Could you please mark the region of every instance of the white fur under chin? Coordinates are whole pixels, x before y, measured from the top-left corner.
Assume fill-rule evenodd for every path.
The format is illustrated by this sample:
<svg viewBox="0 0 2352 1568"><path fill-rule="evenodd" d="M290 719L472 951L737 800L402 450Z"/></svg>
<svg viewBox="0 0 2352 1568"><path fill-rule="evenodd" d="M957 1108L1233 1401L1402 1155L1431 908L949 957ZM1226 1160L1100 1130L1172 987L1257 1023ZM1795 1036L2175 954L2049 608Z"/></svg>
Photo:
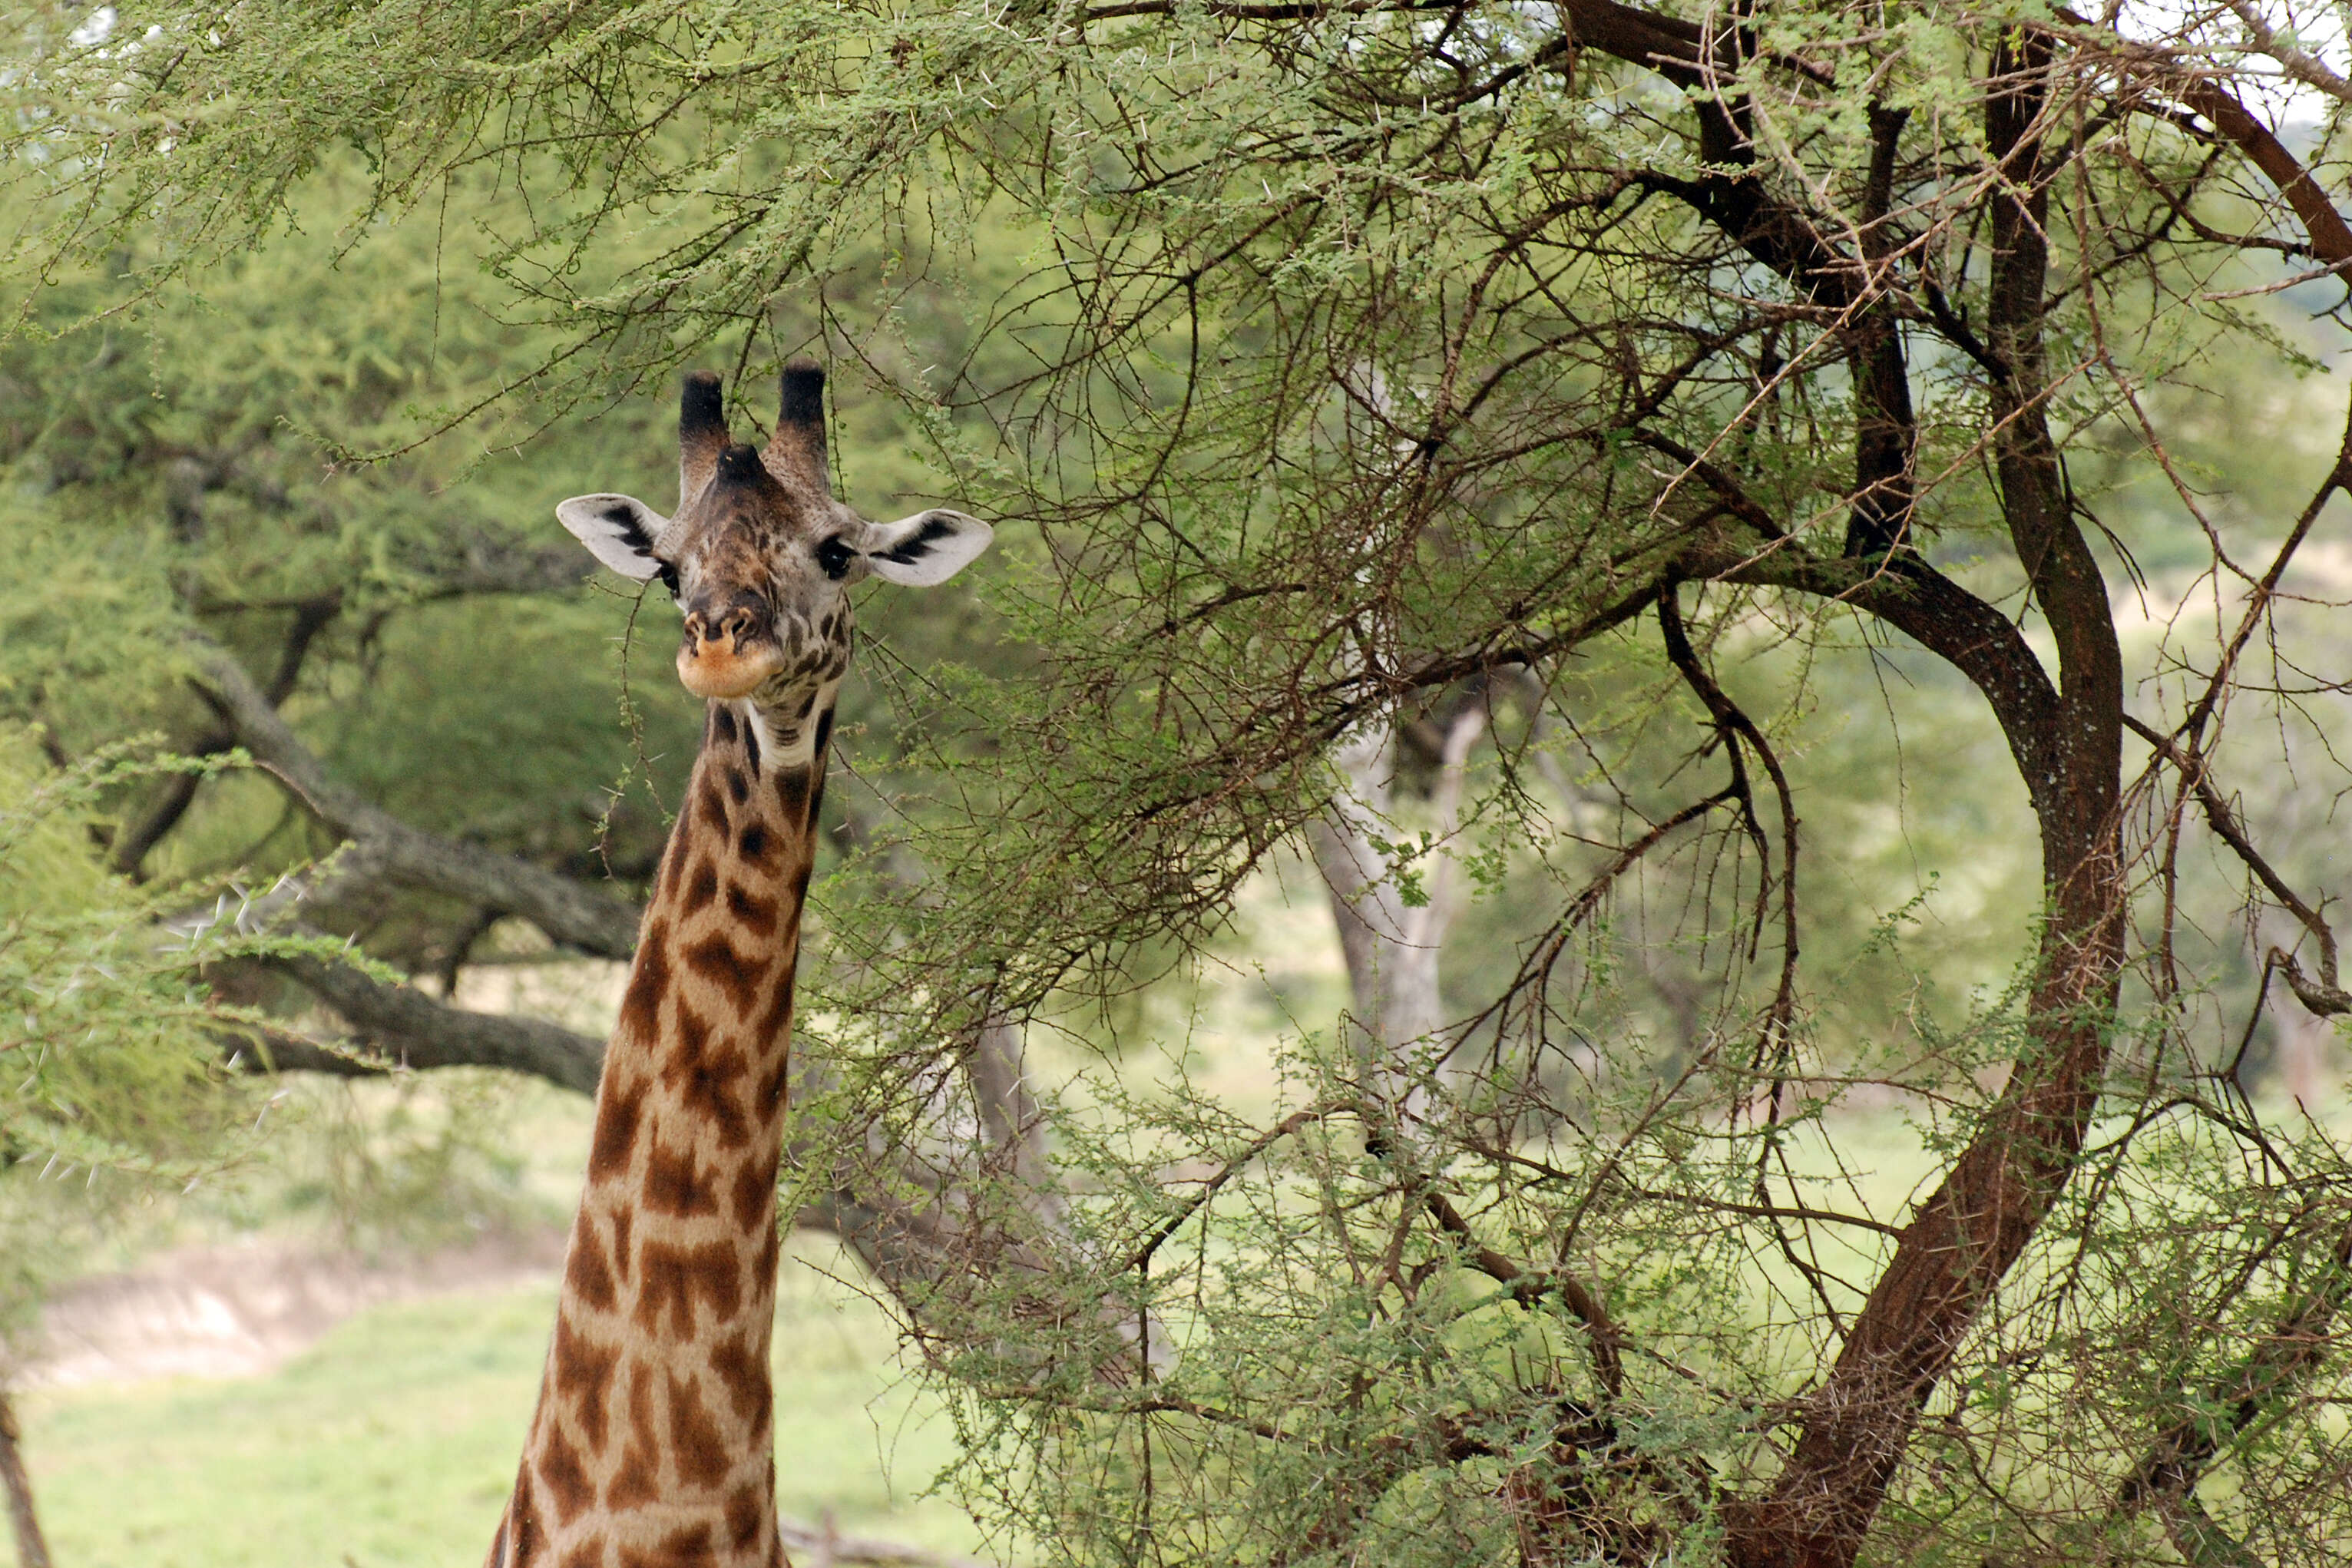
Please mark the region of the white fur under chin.
<svg viewBox="0 0 2352 1568"><path fill-rule="evenodd" d="M732 704L747 730L757 744L761 772L765 773L768 759L778 756L769 726L755 703L748 699L740 699Z"/></svg>
<svg viewBox="0 0 2352 1568"><path fill-rule="evenodd" d="M758 705L750 699L738 700L735 703L739 715L759 745L763 773L771 764L782 768L806 767L814 760L815 739L821 717L833 710L839 683L832 680L820 688L805 723L791 737L789 743L777 741L774 728Z"/></svg>

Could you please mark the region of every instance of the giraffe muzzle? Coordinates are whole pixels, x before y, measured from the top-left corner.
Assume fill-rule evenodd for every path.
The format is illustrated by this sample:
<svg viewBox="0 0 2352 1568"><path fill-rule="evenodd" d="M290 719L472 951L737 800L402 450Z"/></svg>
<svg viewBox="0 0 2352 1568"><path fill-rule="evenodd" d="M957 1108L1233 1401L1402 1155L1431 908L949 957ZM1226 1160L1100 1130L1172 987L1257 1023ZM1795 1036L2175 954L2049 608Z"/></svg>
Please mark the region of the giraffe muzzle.
<svg viewBox="0 0 2352 1568"><path fill-rule="evenodd" d="M688 690L706 699L730 700L749 695L782 666L782 650L758 632L756 616L749 610L736 607L713 623L699 611L688 614L677 665L679 679Z"/></svg>

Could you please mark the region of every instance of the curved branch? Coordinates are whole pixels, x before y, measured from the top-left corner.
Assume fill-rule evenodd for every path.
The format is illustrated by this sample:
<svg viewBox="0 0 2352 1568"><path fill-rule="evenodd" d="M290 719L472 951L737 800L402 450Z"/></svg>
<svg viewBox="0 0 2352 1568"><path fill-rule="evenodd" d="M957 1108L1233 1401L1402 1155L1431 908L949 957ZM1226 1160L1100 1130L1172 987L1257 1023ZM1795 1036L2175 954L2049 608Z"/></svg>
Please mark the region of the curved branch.
<svg viewBox="0 0 2352 1568"><path fill-rule="evenodd" d="M1792 590L1853 605L1949 662L1974 684L1994 711L2039 815L2056 804L2051 795L2063 784L2056 773L2053 739L2060 706L2059 691L2017 626L2002 612L1906 551L1880 563L1822 561L1790 546L1752 552L1717 543L1685 549L1675 567L1690 577Z"/></svg>
<svg viewBox="0 0 2352 1568"><path fill-rule="evenodd" d="M554 871L420 831L332 781L327 772L233 656L209 638L193 635L189 640L201 678L200 691L256 762L297 795L330 828L359 843L390 879L491 907L530 920L553 940L598 956L625 960L635 949L640 913L629 904Z"/></svg>
<svg viewBox="0 0 2352 1568"><path fill-rule="evenodd" d="M2336 938L2318 910L2304 901L2256 848L2212 783L2202 752L2184 753L2171 740L2132 716L2126 715L2124 723L2168 761L2193 790L2214 832L2318 943L2320 973L2316 981L2306 975L2292 954L2273 946L2265 961L2284 975L2292 991L2315 1016L2335 1016L2352 1011L2352 995L2340 987Z"/></svg>
<svg viewBox="0 0 2352 1568"><path fill-rule="evenodd" d="M1478 1241L1463 1216L1443 1194L1432 1189L1425 1195L1426 1205L1442 1229L1461 1242L1475 1268L1508 1289L1515 1299L1524 1300L1557 1290L1569 1310L1587 1326L1596 1376L1612 1399L1622 1394L1622 1332L1598 1298L1581 1281L1563 1270L1530 1272Z"/></svg>

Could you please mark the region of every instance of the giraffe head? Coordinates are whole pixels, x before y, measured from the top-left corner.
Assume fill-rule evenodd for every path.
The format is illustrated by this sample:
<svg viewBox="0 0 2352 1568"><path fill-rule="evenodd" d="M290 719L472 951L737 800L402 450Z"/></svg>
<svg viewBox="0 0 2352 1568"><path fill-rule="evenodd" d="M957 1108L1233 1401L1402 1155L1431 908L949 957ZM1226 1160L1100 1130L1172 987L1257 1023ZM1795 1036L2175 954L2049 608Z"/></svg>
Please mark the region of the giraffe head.
<svg viewBox="0 0 2352 1568"><path fill-rule="evenodd" d="M687 689L706 699L748 701L757 710L804 716L841 677L849 659L853 623L847 588L868 574L914 587L942 583L983 551L992 536L988 524L958 511L936 508L891 523L873 523L833 498L824 439L822 368L803 360L784 368L779 423L764 451L730 441L718 376L699 372L687 375L681 397L678 508L667 519L634 497L607 493L575 497L559 504L558 517L600 562L633 580L664 579L685 617L677 669Z"/></svg>

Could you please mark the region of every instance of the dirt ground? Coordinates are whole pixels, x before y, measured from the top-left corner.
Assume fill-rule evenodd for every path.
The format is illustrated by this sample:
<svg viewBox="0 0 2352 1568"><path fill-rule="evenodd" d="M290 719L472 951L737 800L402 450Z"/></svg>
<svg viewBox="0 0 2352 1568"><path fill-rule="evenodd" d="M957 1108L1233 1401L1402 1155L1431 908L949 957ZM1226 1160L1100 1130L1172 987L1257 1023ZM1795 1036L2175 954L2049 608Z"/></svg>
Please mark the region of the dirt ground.
<svg viewBox="0 0 2352 1568"><path fill-rule="evenodd" d="M174 1376L234 1377L268 1371L354 1313L375 1304L551 1279L562 1264L563 1235L549 1230L490 1237L427 1254L371 1258L309 1251L280 1244L184 1249L161 1255L135 1270L85 1279L58 1292L44 1312L42 1333L12 1381L24 1387L59 1387Z"/></svg>

